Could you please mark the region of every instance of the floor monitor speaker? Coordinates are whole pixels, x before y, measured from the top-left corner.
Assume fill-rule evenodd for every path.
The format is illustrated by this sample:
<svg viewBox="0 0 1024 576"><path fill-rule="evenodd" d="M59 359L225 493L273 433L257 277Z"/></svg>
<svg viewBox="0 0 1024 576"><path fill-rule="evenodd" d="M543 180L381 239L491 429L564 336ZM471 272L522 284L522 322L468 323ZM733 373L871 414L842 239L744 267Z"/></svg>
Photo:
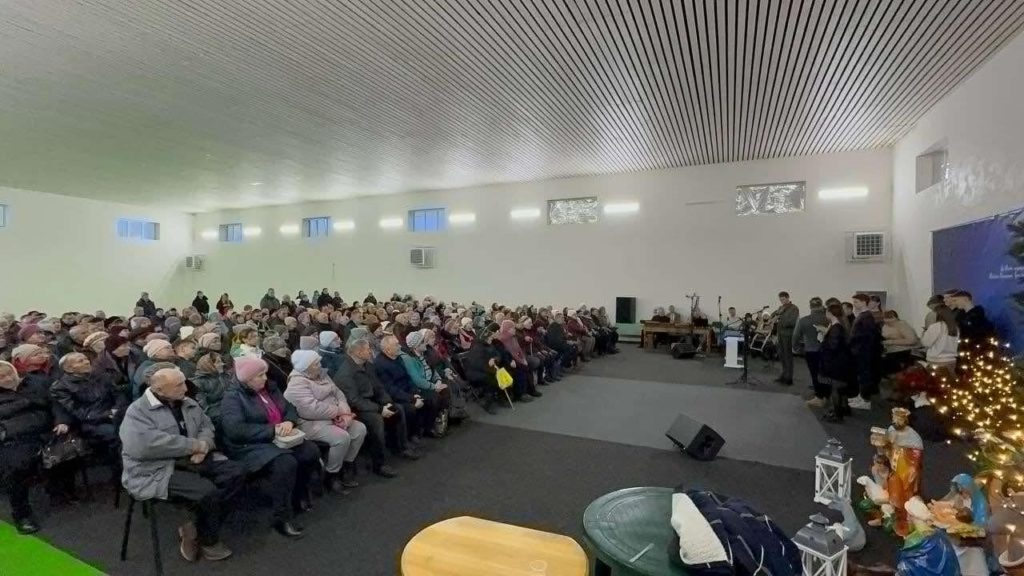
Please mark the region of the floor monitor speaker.
<svg viewBox="0 0 1024 576"><path fill-rule="evenodd" d="M706 461L713 460L725 443L724 438L714 430L707 425L692 419L680 413L666 433L667 437L682 450L695 459Z"/></svg>
<svg viewBox="0 0 1024 576"><path fill-rule="evenodd" d="M636 323L636 297L616 297L616 324L632 324Z"/></svg>

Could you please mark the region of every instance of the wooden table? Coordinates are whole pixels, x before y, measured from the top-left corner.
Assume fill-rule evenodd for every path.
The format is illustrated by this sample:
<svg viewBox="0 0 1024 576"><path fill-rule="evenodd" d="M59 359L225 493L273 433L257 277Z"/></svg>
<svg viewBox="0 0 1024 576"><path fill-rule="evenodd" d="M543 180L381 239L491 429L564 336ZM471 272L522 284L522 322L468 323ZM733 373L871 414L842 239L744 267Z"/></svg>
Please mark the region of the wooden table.
<svg viewBox="0 0 1024 576"><path fill-rule="evenodd" d="M401 560L401 575L407 576L588 576L588 559L579 544L569 537L467 516L443 520L424 529L411 539L404 549Z"/></svg>
<svg viewBox="0 0 1024 576"><path fill-rule="evenodd" d="M690 324L645 321L641 321L643 338L642 342L644 350L649 350L655 348L655 340L657 335L662 334L673 336L693 335L704 338L700 351L704 352L708 352L710 348L710 331L709 327L695 327Z"/></svg>
<svg viewBox="0 0 1024 576"><path fill-rule="evenodd" d="M674 563L669 556L669 547L673 532L670 522L672 488L639 487L620 490L598 498L587 507L582 518L586 544L593 554L595 563L593 573L597 576L683 576L687 573L682 566Z"/></svg>

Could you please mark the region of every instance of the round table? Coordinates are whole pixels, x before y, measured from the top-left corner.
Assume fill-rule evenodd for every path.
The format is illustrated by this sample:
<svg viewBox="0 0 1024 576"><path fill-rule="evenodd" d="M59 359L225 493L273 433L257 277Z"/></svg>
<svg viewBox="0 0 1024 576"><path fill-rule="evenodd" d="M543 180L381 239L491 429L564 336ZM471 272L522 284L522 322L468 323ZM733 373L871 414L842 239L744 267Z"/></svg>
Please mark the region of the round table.
<svg viewBox="0 0 1024 576"><path fill-rule="evenodd" d="M472 517L459 517L442 521L427 527L414 536L405 547L401 559L401 576L587 576L587 557L578 543L570 537Z"/></svg>
<svg viewBox="0 0 1024 576"><path fill-rule="evenodd" d="M586 543L595 560L593 576L681 576L687 574L682 567L672 563L669 554L669 545L674 536L670 521L673 489L656 487L639 487L625 489L607 494L592 502L586 509L583 516L583 525Z"/></svg>

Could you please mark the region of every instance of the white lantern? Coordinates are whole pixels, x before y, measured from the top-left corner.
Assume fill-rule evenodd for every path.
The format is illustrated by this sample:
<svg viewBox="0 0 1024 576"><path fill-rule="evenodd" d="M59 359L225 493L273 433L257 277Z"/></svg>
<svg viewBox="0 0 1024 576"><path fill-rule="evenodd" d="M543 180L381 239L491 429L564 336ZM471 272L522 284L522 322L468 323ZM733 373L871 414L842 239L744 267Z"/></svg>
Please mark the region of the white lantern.
<svg viewBox="0 0 1024 576"><path fill-rule="evenodd" d="M848 457L841 443L836 438L830 438L826 446L815 456L815 490L814 501L827 506L832 500L850 501L852 480L852 459Z"/></svg>
<svg viewBox="0 0 1024 576"><path fill-rule="evenodd" d="M803 576L846 576L847 568L847 547L838 533L830 526L827 518L818 513L810 517L810 522L793 536L793 541L800 550Z"/></svg>

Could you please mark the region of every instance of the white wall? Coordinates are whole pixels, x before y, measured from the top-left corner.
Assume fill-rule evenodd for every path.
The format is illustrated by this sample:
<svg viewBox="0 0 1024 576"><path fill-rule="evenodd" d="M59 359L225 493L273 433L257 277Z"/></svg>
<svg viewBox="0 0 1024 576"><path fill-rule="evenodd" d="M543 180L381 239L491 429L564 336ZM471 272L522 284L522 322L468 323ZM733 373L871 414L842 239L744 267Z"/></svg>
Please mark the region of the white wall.
<svg viewBox="0 0 1024 576"><path fill-rule="evenodd" d="M228 290L236 304L256 302L267 286L275 286L280 294L329 286L348 299L361 298L372 288L378 296L395 291L465 300L549 303L572 306L582 301L612 307L615 296L637 296L641 318L655 305L688 306L684 293L699 292L705 311L716 315L715 297L742 310L776 303L775 294L785 288L803 305L810 296L848 296L855 290L887 290L890 277L889 264L848 264L845 260L845 231L889 229L892 179L890 150L881 150L505 185L196 215L196 252L208 254L207 270L185 277L189 288L216 294ZM603 217L599 224L548 226L544 217L529 223L509 221L509 209L520 207L544 208L547 199L595 195L602 201L639 201L639 214ZM806 180L809 186L805 213L737 218L734 213L734 189L739 184ZM445 205L451 212L475 211L477 223L438 235L380 230L378 220L385 215L405 216L407 209ZM357 229L317 241L279 235L280 224L299 224L302 217L323 215L355 220ZM262 228L262 235L236 245L200 239L201 232L231 221ZM439 264L434 270L416 270L408 264L408 248L417 245L437 246ZM863 186L871 191L868 200L818 201L819 188ZM686 205L707 200L721 201L711 205Z"/></svg>
<svg viewBox="0 0 1024 576"><path fill-rule="evenodd" d="M174 275L182 273L182 259L191 250L192 216L183 213L0 187L0 203L8 206L7 226L0 229L0 310L20 314L31 309L42 310L54 315L71 309L89 313L102 308L110 314L130 313L141 291L147 290L159 305L172 301L181 301L184 295L175 291L182 288L182 282L176 280ZM116 234L116 220L125 217L158 221L161 225L161 239L155 242L133 242L119 239Z"/></svg>
<svg viewBox="0 0 1024 576"><path fill-rule="evenodd" d="M911 318L923 317L926 301L932 291L931 246L932 231L1000 213L1024 205L1024 35L1021 35L1000 51L970 78L928 112L894 149L894 195L893 199L894 243L894 276L893 286L898 304L912 313ZM937 142L947 141L951 171L950 182L945 186L936 186L917 194L915 190L915 158Z"/></svg>

